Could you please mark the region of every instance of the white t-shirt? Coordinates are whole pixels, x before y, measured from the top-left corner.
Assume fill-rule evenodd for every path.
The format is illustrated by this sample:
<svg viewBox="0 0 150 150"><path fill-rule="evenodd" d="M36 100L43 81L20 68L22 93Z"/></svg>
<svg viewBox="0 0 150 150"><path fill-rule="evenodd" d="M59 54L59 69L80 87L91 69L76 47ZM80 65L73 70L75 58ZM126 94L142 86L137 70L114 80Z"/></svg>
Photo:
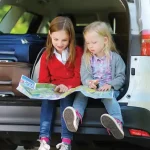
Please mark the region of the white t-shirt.
<svg viewBox="0 0 150 150"><path fill-rule="evenodd" d="M54 51L54 53L57 59L64 64L66 64L67 61L69 56L69 49L67 47L66 49L62 51L62 55L57 52L55 48Z"/></svg>

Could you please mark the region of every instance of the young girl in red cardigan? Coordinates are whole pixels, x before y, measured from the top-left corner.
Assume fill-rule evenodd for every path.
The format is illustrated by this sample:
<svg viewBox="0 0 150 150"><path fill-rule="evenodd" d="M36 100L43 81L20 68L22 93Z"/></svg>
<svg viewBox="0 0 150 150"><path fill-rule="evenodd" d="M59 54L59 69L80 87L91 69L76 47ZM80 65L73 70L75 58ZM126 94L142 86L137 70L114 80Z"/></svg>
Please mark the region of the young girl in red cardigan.
<svg viewBox="0 0 150 150"><path fill-rule="evenodd" d="M62 93L67 91L71 88L77 87L81 84L80 75L80 71L81 59L83 52L81 48L77 46L75 48L75 36L74 29L72 23L70 19L66 17L56 17L56 18L52 20L50 24L49 33L47 39L46 49L42 55L41 59L40 68L39 79L39 83L51 83L57 85L55 89L55 91ZM55 101L49 100L44 100L43 99L41 108L40 125L40 145L39 150L50 150L51 130L52 125L52 121L55 105ZM66 127L66 125L62 116L62 114L65 108L72 105L74 99L81 99L81 100L85 98L81 93L76 93L78 94L72 94L60 100L61 125L62 127L61 137L62 141L60 144L56 145L56 148L62 150L71 150L71 142L73 134L73 133L69 131Z"/></svg>

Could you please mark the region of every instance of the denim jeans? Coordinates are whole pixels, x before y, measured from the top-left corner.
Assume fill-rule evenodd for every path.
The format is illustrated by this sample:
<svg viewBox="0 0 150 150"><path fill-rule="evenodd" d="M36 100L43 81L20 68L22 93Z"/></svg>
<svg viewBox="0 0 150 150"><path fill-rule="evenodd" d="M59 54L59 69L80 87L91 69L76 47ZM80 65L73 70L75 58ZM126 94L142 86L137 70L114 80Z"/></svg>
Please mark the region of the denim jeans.
<svg viewBox="0 0 150 150"><path fill-rule="evenodd" d="M40 123L40 137L46 137L51 138L51 131L52 133L51 129L52 129L53 118L55 107L55 102L57 101L53 100L44 100L43 99L41 108ZM72 105L74 98L74 94L72 94L68 96L67 97L60 100L60 106L61 122L62 129L61 134L61 138L67 138L72 139L73 135L74 134L70 132L66 127L66 125L62 116L62 114L65 108L69 106L73 106Z"/></svg>
<svg viewBox="0 0 150 150"><path fill-rule="evenodd" d="M123 124L123 120L121 112L120 106L117 100L116 99L119 95L119 91L114 91L113 98L112 100L108 99L103 99L101 100L105 107L108 113L109 114L113 117L120 120ZM76 94L78 94L78 96L76 96L74 101L73 106L81 115L83 117L85 109L87 105L88 101L88 97L86 97L81 93L80 92Z"/></svg>
<svg viewBox="0 0 150 150"><path fill-rule="evenodd" d="M121 112L120 106L117 100L116 99L119 95L120 94L119 91L114 91L113 97L112 100L108 99L103 99L101 100L103 103L109 115L110 115L115 118L119 120L123 123L123 120Z"/></svg>
<svg viewBox="0 0 150 150"><path fill-rule="evenodd" d="M77 92L73 103L73 108L79 112L83 119L85 109L87 105L88 101L88 97L84 96L81 92Z"/></svg>

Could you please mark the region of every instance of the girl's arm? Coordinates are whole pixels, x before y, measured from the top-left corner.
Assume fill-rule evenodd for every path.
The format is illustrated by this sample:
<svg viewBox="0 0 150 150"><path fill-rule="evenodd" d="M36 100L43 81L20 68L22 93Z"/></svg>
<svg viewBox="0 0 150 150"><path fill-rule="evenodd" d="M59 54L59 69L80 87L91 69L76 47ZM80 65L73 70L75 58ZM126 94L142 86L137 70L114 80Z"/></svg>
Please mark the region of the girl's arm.
<svg viewBox="0 0 150 150"><path fill-rule="evenodd" d="M86 63L84 57L83 55L81 63L81 67L80 71L81 79L83 85L87 85L88 86L89 85L89 81L92 80L93 80L92 75L91 68L87 66L89 65L87 64Z"/></svg>
<svg viewBox="0 0 150 150"><path fill-rule="evenodd" d="M39 78L39 83L50 83L51 81L49 70L47 66L46 53L47 52L44 52L41 57L40 67Z"/></svg>
<svg viewBox="0 0 150 150"><path fill-rule="evenodd" d="M118 90L124 85L125 81L125 64L123 60L120 55L116 55L117 57L116 56L115 69L115 75L114 79L110 82L107 84L110 84L112 87L113 88L116 90Z"/></svg>

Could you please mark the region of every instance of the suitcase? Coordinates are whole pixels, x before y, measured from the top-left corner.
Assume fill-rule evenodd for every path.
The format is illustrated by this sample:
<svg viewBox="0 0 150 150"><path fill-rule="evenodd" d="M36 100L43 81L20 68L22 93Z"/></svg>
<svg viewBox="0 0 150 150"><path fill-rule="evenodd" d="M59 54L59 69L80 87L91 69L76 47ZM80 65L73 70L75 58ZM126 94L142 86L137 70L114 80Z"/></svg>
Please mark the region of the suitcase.
<svg viewBox="0 0 150 150"><path fill-rule="evenodd" d="M24 76L30 77L30 73L32 66L31 64L18 62L1 62L0 65L0 94L2 97L11 96L23 96L20 92L16 90L16 86L17 87L21 77L21 75L26 75Z"/></svg>
<svg viewBox="0 0 150 150"><path fill-rule="evenodd" d="M34 64L34 62L40 50L44 47L46 39L38 35L34 34L27 34L21 35L13 34L6 34L4 35L0 35L0 96L6 97L7 96L25 96L20 93L20 92L16 90L17 85L18 86L21 76L22 75L26 75L24 76L30 77L30 73L32 68L32 64Z"/></svg>
<svg viewBox="0 0 150 150"><path fill-rule="evenodd" d="M46 39L38 35L34 34L17 35L13 34L14 35L7 34L9 35L4 34L6 35L0 35L0 96L6 97L7 96L25 96L20 93L20 92L16 90L17 85L18 86L21 76L22 75L26 75L24 76L30 77L30 73L32 68L32 65L36 59L37 56L40 51L43 47L44 47Z"/></svg>
<svg viewBox="0 0 150 150"><path fill-rule="evenodd" d="M7 34L9 35L0 35L0 60L10 60L14 62L22 62L34 64L33 63L42 47L44 47L45 43L46 40L38 35L34 34L16 35L11 35Z"/></svg>

